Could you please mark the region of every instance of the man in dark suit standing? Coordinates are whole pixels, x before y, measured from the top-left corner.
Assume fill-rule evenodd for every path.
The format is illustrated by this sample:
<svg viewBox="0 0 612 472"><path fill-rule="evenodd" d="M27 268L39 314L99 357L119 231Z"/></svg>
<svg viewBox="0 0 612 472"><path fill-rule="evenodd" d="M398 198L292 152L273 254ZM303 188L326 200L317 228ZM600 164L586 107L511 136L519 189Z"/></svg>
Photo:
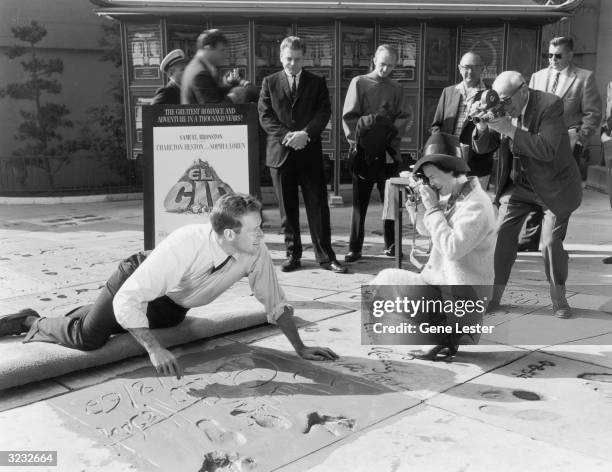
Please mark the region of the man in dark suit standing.
<svg viewBox="0 0 612 472"><path fill-rule="evenodd" d="M185 69L181 86L181 104L203 104L234 103L229 90L234 86L241 80L234 75L223 78L219 78L218 67L225 62L227 51L228 41L224 34L218 29L204 31L197 39L197 52Z"/></svg>
<svg viewBox="0 0 612 472"><path fill-rule="evenodd" d="M166 55L160 64L160 71L168 76L168 81L166 85L156 90L152 103L153 105L158 104L181 104L181 81L186 65L186 60L184 52L180 49L175 49Z"/></svg>
<svg viewBox="0 0 612 472"><path fill-rule="evenodd" d="M330 119L331 105L325 79L302 69L305 45L300 38L291 36L284 39L280 47L280 58L284 70L263 78L258 107L261 126L267 134L266 163L270 170L281 213L281 224L284 232L287 256L281 267L284 272L292 271L301 266L302 246L300 235L298 186L301 187L317 262L324 268L337 273L346 273L346 268L339 264L331 245L330 217L322 156L321 134Z"/></svg>
<svg viewBox="0 0 612 472"><path fill-rule="evenodd" d="M496 190L496 202L500 204L498 237L494 254L495 290L489 306L490 311L498 307L516 257L520 230L529 212L541 208L544 213L542 232L542 254L544 259L546 276L549 283L554 315L559 318L570 318L571 310L565 296L565 284L568 274L568 256L563 246L570 215L580 205L582 194L580 174L571 150L568 131L563 118L564 107L561 99L551 94L529 88L520 73L506 70L497 77L492 87L499 95L507 114L501 117L479 122L476 126L473 142L476 152L488 152L500 149L497 172L499 184Z"/></svg>

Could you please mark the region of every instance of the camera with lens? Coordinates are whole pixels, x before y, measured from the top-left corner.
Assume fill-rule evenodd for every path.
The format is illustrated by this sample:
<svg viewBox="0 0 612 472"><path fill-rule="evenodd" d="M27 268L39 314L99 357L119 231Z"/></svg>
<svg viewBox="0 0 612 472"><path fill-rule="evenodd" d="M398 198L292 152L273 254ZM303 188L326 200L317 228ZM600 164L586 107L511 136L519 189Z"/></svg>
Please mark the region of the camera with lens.
<svg viewBox="0 0 612 472"><path fill-rule="evenodd" d="M467 116L469 120L475 123L483 122L487 122L493 119L504 116L506 113L505 107L506 103L500 99L498 93L494 90L490 89L483 92L480 99L480 103L478 105L478 113Z"/></svg>
<svg viewBox="0 0 612 472"><path fill-rule="evenodd" d="M421 196L419 191L419 187L423 185L429 185L429 180L423 174L417 175L411 172L407 172L407 177L406 175L407 183L406 188L407 196L407 200L413 204L417 204L421 202Z"/></svg>

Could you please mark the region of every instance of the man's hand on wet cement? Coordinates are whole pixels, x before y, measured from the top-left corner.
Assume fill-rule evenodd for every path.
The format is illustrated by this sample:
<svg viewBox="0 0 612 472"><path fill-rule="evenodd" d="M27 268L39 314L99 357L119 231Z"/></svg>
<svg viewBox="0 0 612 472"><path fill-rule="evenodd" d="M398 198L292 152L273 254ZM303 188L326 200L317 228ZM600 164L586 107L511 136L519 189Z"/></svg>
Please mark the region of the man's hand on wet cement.
<svg viewBox="0 0 612 472"><path fill-rule="evenodd" d="M151 362L155 368L159 375L168 376L175 376L179 381L183 374L183 370L180 364L176 358L171 352L164 348L159 348L150 352L149 354Z"/></svg>
<svg viewBox="0 0 612 472"><path fill-rule="evenodd" d="M183 374L182 368L174 355L159 343L149 328L127 328L128 332L145 348L148 353L152 363L159 375L170 376L176 376L179 380Z"/></svg>
<svg viewBox="0 0 612 472"><path fill-rule="evenodd" d="M336 360L340 357L336 353L329 348L316 346L314 347L309 347L305 346L297 352L299 356L305 359L310 360L322 361L325 360Z"/></svg>

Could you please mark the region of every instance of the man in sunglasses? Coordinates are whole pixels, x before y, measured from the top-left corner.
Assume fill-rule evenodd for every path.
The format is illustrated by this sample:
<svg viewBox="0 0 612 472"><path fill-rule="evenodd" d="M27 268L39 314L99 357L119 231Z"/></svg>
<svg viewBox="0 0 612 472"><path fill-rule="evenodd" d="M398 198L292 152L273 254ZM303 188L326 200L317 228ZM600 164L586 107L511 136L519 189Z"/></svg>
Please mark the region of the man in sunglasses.
<svg viewBox="0 0 612 472"><path fill-rule="evenodd" d="M497 173L499 184L496 189L495 201L500 206L498 224L498 237L494 254L495 290L488 311L494 311L499 305L517 254L518 237L525 219L531 211L541 209L544 214L542 229L542 254L544 258L546 276L549 283L554 315L559 318L571 318L571 310L565 296L565 284L568 273L568 256L563 246L570 215L581 204L582 192L579 170L571 151L569 134L563 118L564 109L562 100L557 96L529 88L519 72L505 71L497 77L492 87L499 95L506 112L504 116L477 123L473 141L476 152L490 152L500 148Z"/></svg>
<svg viewBox="0 0 612 472"><path fill-rule="evenodd" d="M601 100L595 80L593 72L588 70L576 67L573 63L573 40L569 37L555 37L549 43L549 48L548 52L549 66L533 74L529 86L534 89L554 94L563 99L564 113L564 119L567 126L573 154L578 164L583 182L586 178L585 150L591 136L598 130L601 122L602 112ZM519 242L519 250L538 250L542 217L542 212L536 212L527 219L526 229Z"/></svg>

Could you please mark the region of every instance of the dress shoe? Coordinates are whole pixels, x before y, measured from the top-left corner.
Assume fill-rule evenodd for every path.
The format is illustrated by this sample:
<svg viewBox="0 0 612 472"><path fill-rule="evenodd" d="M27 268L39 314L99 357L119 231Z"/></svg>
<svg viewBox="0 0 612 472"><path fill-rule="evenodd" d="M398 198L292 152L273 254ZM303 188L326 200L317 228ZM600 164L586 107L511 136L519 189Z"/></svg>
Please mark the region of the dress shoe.
<svg viewBox="0 0 612 472"><path fill-rule="evenodd" d="M348 271L346 267L341 265L338 261L334 260L326 263L321 263L320 266L325 269L331 271L335 273L343 274L348 272L346 271Z"/></svg>
<svg viewBox="0 0 612 472"><path fill-rule="evenodd" d="M445 361L446 362L451 362L453 357L457 354L458 350L458 344L451 345L441 344L437 345L428 351L424 353L412 353L415 359L423 360L427 360L435 362Z"/></svg>
<svg viewBox="0 0 612 472"><path fill-rule="evenodd" d="M0 336L18 335L28 331L29 327L25 326L24 322L27 317L33 317L40 318L39 314L33 310L28 308L29 309L23 309L16 313L0 316Z"/></svg>
<svg viewBox="0 0 612 472"><path fill-rule="evenodd" d="M612 257L607 257L602 260L602 262L605 264L612 264Z"/></svg>
<svg viewBox="0 0 612 472"><path fill-rule="evenodd" d="M345 256L344 260L349 263L352 262L354 262L358 260L362 257L362 253L361 252L357 252L349 251Z"/></svg>
<svg viewBox="0 0 612 472"><path fill-rule="evenodd" d="M286 272L290 272L302 266L301 265L300 259L292 258L290 257L285 260L281 265L281 271Z"/></svg>
<svg viewBox="0 0 612 472"><path fill-rule="evenodd" d="M572 317L571 309L569 306L562 308L558 308L554 310L554 316L561 319L567 319Z"/></svg>
<svg viewBox="0 0 612 472"><path fill-rule="evenodd" d="M395 255L395 245L393 245L383 250L383 254L389 257L394 257Z"/></svg>
<svg viewBox="0 0 612 472"><path fill-rule="evenodd" d="M550 292L552 304L553 312L554 316L561 319L566 319L572 317L571 309L568 302L567 303L565 285L554 285L550 284Z"/></svg>

